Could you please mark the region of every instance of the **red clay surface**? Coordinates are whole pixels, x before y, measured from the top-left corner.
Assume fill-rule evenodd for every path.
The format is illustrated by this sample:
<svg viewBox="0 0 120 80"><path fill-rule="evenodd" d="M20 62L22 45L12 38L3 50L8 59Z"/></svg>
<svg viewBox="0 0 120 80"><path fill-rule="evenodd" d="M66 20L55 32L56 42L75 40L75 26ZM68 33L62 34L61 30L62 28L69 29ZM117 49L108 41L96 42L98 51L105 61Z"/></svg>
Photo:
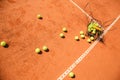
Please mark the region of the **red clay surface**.
<svg viewBox="0 0 120 80"><path fill-rule="evenodd" d="M88 21L85 15L78 9L68 0L37 0L39 1L31 0L0 0L0 41L5 40L9 45L9 47L7 48L0 47L0 80L51 80L55 80L75 61L91 44L86 43L86 39L84 40L80 39L80 41L76 41L74 40L74 36L79 35L79 31L81 30L85 31L86 30L86 26L88 23ZM120 80L120 53L119 55L120 47L120 40L119 36L120 32L119 25L120 27L120 19L106 35L105 34L104 41L105 39L104 44L102 43L98 43L95 47L90 53L73 71L76 75L76 79L75 77L74 80ZM90 2L90 6L92 8L92 12L94 17L103 22L104 22L111 19L113 20L107 23L108 24L109 24L120 14L120 10L119 5L120 5L120 1L116 0L110 0L112 1L106 0L102 1L100 0L94 1L96 0L92 0L91 4ZM43 44L44 45L48 46L50 52L46 52L42 51L42 54L36 54L34 51L36 47L42 48ZM67 27L69 33L65 33L65 39L60 39L59 35L62 31L63 26ZM87 2L89 2L88 0L84 0L78 1L80 0L74 0L75 2L83 8ZM36 14L40 14L43 16L43 20L40 20L36 18ZM67 76L64 80L73 80ZM86 11L89 13L89 8L87 7Z"/></svg>

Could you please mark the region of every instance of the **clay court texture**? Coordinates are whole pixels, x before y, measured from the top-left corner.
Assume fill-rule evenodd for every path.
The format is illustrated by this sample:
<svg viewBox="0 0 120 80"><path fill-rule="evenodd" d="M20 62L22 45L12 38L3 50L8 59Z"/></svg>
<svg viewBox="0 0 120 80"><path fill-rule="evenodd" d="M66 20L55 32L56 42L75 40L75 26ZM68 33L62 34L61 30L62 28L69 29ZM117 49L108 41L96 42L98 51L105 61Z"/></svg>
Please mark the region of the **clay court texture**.
<svg viewBox="0 0 120 80"><path fill-rule="evenodd" d="M68 72L75 72L75 77L73 80L120 80L120 23L120 0L0 0L0 42L4 40L9 45L8 48L0 47L0 80L72 80L68 75ZM96 19L97 19L103 23L106 22L103 26L106 32L106 33L103 37L104 41L103 43L98 40L91 43L91 44L87 43L87 37L78 41L74 40L75 35L80 37L80 30L86 32L87 26L89 22L89 18L73 3L75 3L81 8L88 14ZM43 52L40 54L35 53L35 48L40 48ZM47 52L42 50L43 46L46 46L50 49ZM36 17L38 14L42 15L44 19L39 19ZM63 32L62 30L63 26L67 28L68 32ZM59 33L64 33L65 38L60 38ZM70 69L69 69L72 64L76 64ZM89 3L87 7L84 6ZM77 63L74 61L78 60ZM111 28L108 30L105 29ZM79 56L84 55L81 57Z"/></svg>

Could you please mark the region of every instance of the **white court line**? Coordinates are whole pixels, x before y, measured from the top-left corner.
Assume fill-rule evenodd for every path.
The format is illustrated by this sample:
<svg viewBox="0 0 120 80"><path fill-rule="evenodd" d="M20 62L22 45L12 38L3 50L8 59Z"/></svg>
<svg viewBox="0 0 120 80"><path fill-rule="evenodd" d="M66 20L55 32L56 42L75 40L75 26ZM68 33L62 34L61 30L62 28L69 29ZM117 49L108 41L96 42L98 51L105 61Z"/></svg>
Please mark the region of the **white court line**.
<svg viewBox="0 0 120 80"><path fill-rule="evenodd" d="M90 20L94 20L93 21L98 23L101 28L102 26L97 22L99 21L97 21L86 12L84 11L86 10L84 10L79 6L72 0L69 1L74 5L80 10L81 10L81 12L85 14Z"/></svg>
<svg viewBox="0 0 120 80"><path fill-rule="evenodd" d="M77 8L83 12L88 18L93 19L90 15L86 12L79 6L72 0L69 1L74 4Z"/></svg>
<svg viewBox="0 0 120 80"><path fill-rule="evenodd" d="M63 80L69 73L70 72L78 65L76 64L79 64L89 53L96 45L100 40L112 27L120 18L120 14L112 23L109 27L108 25L108 27L104 32L92 45L83 53L82 54L69 68L61 75L56 79L58 80Z"/></svg>

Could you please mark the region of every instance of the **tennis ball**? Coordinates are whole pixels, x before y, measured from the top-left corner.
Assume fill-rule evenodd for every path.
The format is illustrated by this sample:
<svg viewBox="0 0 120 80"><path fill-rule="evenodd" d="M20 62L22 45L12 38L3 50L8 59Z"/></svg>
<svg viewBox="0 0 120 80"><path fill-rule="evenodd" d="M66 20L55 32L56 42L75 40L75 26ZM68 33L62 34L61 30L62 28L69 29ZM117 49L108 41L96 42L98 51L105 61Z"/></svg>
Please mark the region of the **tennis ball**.
<svg viewBox="0 0 120 80"><path fill-rule="evenodd" d="M43 50L46 51L48 50L48 47L47 46L43 46Z"/></svg>
<svg viewBox="0 0 120 80"><path fill-rule="evenodd" d="M66 36L62 33L61 33L58 35L62 38L64 38Z"/></svg>
<svg viewBox="0 0 120 80"><path fill-rule="evenodd" d="M76 35L74 39L77 41L79 40L79 37L77 36Z"/></svg>
<svg viewBox="0 0 120 80"><path fill-rule="evenodd" d="M65 27L61 30L63 30L63 32L67 32L67 28Z"/></svg>
<svg viewBox="0 0 120 80"><path fill-rule="evenodd" d="M92 30L88 28L88 32L91 32Z"/></svg>
<svg viewBox="0 0 120 80"><path fill-rule="evenodd" d="M85 39L85 35L81 35L81 38L84 39Z"/></svg>
<svg viewBox="0 0 120 80"><path fill-rule="evenodd" d="M96 29L93 29L92 34L96 34Z"/></svg>
<svg viewBox="0 0 120 80"><path fill-rule="evenodd" d="M94 32L93 30L92 34L96 34L95 30Z"/></svg>
<svg viewBox="0 0 120 80"><path fill-rule="evenodd" d="M90 41L91 39L93 42L94 38L95 37L90 37Z"/></svg>
<svg viewBox="0 0 120 80"><path fill-rule="evenodd" d="M35 51L36 53L40 53L41 52L40 48L36 48Z"/></svg>
<svg viewBox="0 0 120 80"><path fill-rule="evenodd" d="M80 31L80 35L84 35L84 32L82 31Z"/></svg>
<svg viewBox="0 0 120 80"><path fill-rule="evenodd" d="M75 76L76 75L72 72L70 72L69 75L70 78L74 78Z"/></svg>
<svg viewBox="0 0 120 80"><path fill-rule="evenodd" d="M43 18L39 13L37 16L38 19L43 19Z"/></svg>
<svg viewBox="0 0 120 80"><path fill-rule="evenodd" d="M91 43L91 39L87 39L87 42L90 43Z"/></svg>
<svg viewBox="0 0 120 80"><path fill-rule="evenodd" d="M4 47L8 44L4 41L2 41L0 45L3 47Z"/></svg>

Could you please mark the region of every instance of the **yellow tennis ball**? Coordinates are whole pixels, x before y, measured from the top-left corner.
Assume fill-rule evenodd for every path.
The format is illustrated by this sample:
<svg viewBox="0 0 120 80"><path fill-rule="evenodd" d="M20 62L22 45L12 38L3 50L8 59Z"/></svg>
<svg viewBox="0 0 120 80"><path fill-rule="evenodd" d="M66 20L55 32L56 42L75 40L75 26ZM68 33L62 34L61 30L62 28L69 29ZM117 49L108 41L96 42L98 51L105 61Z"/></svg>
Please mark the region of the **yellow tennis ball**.
<svg viewBox="0 0 120 80"><path fill-rule="evenodd" d="M2 41L0 45L3 47L4 47L8 44L4 41Z"/></svg>
<svg viewBox="0 0 120 80"><path fill-rule="evenodd" d="M91 43L91 39L87 39L87 42L90 43Z"/></svg>
<svg viewBox="0 0 120 80"><path fill-rule="evenodd" d="M66 36L62 33L61 33L58 35L62 38L64 38Z"/></svg>
<svg viewBox="0 0 120 80"><path fill-rule="evenodd" d="M95 37L90 37L90 41L91 39L93 42L94 38Z"/></svg>
<svg viewBox="0 0 120 80"><path fill-rule="evenodd" d="M63 30L63 32L67 32L67 28L65 27L61 30Z"/></svg>
<svg viewBox="0 0 120 80"><path fill-rule="evenodd" d="M43 50L46 51L48 50L48 47L47 46L43 46Z"/></svg>
<svg viewBox="0 0 120 80"><path fill-rule="evenodd" d="M96 34L96 32L94 31L92 31L92 34Z"/></svg>
<svg viewBox="0 0 120 80"><path fill-rule="evenodd" d="M77 41L79 40L79 37L77 36L76 35L74 39Z"/></svg>
<svg viewBox="0 0 120 80"><path fill-rule="evenodd" d="M80 35L84 35L84 32L82 31L80 31Z"/></svg>
<svg viewBox="0 0 120 80"><path fill-rule="evenodd" d="M35 51L36 53L40 53L41 52L40 48L36 48Z"/></svg>
<svg viewBox="0 0 120 80"><path fill-rule="evenodd" d="M84 39L85 39L85 35L81 35L81 38Z"/></svg>
<svg viewBox="0 0 120 80"><path fill-rule="evenodd" d="M76 75L72 72L70 72L69 75L70 78L74 78L75 76Z"/></svg>
<svg viewBox="0 0 120 80"><path fill-rule="evenodd" d="M38 19L42 19L43 18L39 13L37 16Z"/></svg>
<svg viewBox="0 0 120 80"><path fill-rule="evenodd" d="M96 34L96 29L93 29L92 34Z"/></svg>

